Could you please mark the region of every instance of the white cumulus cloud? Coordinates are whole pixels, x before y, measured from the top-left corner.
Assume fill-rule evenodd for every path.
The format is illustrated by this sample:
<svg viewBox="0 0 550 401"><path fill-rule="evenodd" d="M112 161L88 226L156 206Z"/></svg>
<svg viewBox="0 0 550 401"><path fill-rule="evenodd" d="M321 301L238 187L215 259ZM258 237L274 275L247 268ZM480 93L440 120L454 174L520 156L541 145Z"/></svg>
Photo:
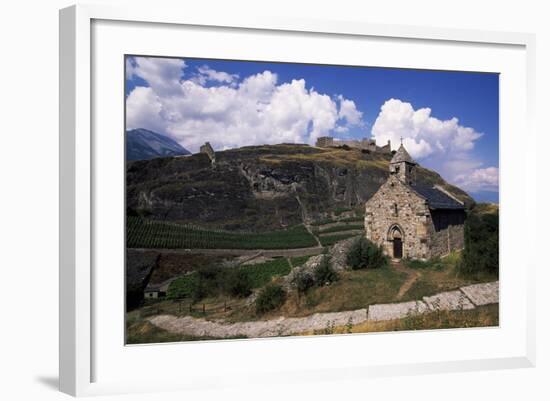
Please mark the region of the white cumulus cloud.
<svg viewBox="0 0 550 401"><path fill-rule="evenodd" d="M447 120L441 120L432 116L430 108L423 108L415 110L410 103L393 98L386 101L382 106L379 114L372 128L372 134L378 144L386 144L387 140L391 140L394 150L399 144L402 137L405 146L413 158L421 159L436 153L443 153L462 152L473 149L475 141L483 135L471 128L460 125L458 119L454 117Z"/></svg>
<svg viewBox="0 0 550 401"><path fill-rule="evenodd" d="M410 103L397 99L388 99L383 105L372 128L372 135L380 146L391 140L392 148L396 149L402 140L405 147L412 157L442 174L448 181L468 191L474 192L481 191L498 191L498 167L484 167L482 162L475 157L473 151L477 140L481 138L483 134L470 127L466 127L460 124L458 118L454 117L443 121L432 115L432 109L426 108L415 109Z"/></svg>
<svg viewBox="0 0 550 401"><path fill-rule="evenodd" d="M485 191L497 192L499 185L499 169L496 167L488 167L484 168L475 169L465 174L459 174L456 178L456 184L465 190L474 192Z"/></svg>
<svg viewBox="0 0 550 401"><path fill-rule="evenodd" d="M187 67L183 59L135 58L132 68L132 74L146 81L148 86L139 86L130 92L127 98L127 128L146 128L169 136L191 151L197 151L201 144L209 140L216 150L258 144L270 144L286 142L313 144L318 137L362 125L362 114L357 108L354 102L341 96L334 98L308 87L304 79L295 79L289 82L279 83L277 75L269 70L240 79L237 75L214 70L206 66L199 67L196 74L183 73ZM208 81L213 81L217 85L207 86Z"/></svg>
<svg viewBox="0 0 550 401"><path fill-rule="evenodd" d="M139 77L148 82L149 86L155 91L155 93L161 96L173 95L178 93L180 89L180 85L184 70L186 66L185 61L181 59L150 57L136 57L131 59L130 63L133 65L132 74Z"/></svg>
<svg viewBox="0 0 550 401"><path fill-rule="evenodd" d="M206 82L211 81L223 83L232 83L239 79L239 74L231 74L221 71L217 71L205 65L198 68L198 72L197 79L198 77L198 82L204 85Z"/></svg>

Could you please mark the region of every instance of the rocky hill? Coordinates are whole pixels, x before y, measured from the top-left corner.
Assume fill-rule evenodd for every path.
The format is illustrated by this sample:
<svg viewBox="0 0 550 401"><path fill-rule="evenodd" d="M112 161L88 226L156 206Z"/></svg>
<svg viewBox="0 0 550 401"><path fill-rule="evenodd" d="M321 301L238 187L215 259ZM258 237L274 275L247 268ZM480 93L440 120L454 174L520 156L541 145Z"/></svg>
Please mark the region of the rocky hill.
<svg viewBox="0 0 550 401"><path fill-rule="evenodd" d="M195 154L184 158L168 157L127 163L127 205L129 214L147 215L153 218L233 230L268 230L286 227L305 222L317 221L343 212L361 214L365 203L388 177L388 164L392 156L349 148L317 148L306 145L283 144L279 145L253 146L216 152L216 161L213 165L205 154ZM446 183L436 172L419 167L418 172L418 181L427 184L439 184L468 204L474 203L472 199L463 191Z"/></svg>

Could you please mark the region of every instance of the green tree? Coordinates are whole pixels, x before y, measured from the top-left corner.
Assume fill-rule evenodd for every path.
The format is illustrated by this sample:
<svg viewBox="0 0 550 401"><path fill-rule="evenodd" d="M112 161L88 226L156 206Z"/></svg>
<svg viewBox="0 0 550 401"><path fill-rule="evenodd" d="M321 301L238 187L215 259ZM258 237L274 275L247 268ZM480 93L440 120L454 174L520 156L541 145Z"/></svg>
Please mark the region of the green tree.
<svg viewBox="0 0 550 401"><path fill-rule="evenodd" d="M374 244L365 237L360 237L351 246L347 255L347 264L354 270L369 268L378 268L384 266L387 262L387 258L383 253L382 248Z"/></svg>
<svg viewBox="0 0 550 401"><path fill-rule="evenodd" d="M473 274L483 272L498 273L499 259L499 219L498 212L481 214L470 213L467 218L464 227L464 248L459 265L460 272L464 274Z"/></svg>

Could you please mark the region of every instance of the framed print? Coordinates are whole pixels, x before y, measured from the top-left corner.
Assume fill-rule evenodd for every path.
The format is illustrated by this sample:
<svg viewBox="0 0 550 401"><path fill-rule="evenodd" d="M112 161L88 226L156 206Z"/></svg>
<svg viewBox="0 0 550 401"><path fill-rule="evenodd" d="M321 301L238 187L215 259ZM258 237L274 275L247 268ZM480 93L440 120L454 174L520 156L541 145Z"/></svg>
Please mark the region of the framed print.
<svg viewBox="0 0 550 401"><path fill-rule="evenodd" d="M75 395L241 385L252 379L259 383L345 377L364 378L380 375L533 366L534 360L532 254L518 253L533 246L524 232L534 232L536 209L528 202L535 188L535 160L528 148L515 145L518 132L532 143L533 39L531 35L285 19L217 20L213 17L78 5L60 11L61 243L60 278L60 390Z"/></svg>

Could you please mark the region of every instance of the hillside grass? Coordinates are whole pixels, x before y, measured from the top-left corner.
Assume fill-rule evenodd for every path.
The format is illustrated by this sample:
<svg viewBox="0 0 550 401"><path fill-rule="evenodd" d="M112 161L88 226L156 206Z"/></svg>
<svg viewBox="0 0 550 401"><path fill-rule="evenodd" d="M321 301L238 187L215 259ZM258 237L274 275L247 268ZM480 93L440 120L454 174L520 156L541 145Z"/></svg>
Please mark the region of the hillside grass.
<svg viewBox="0 0 550 401"><path fill-rule="evenodd" d="M154 325L147 321L142 320L134 322L127 322L126 339L126 344L130 345L152 343L182 342L183 341L196 341L219 340L219 338L208 336L195 336L171 333ZM240 339L247 338L246 336L225 337L224 339Z"/></svg>
<svg viewBox="0 0 550 401"><path fill-rule="evenodd" d="M367 167L387 171L389 162L389 156L384 154L372 152L368 154L362 152L361 150L352 148L347 150L343 148L312 148L317 151L308 153L298 152L292 154L276 155L264 155L259 158L263 163L278 164L285 161L303 161L327 164L338 167L359 168L363 168Z"/></svg>
<svg viewBox="0 0 550 401"><path fill-rule="evenodd" d="M191 225L144 219L140 217L127 216L127 248L134 248L207 249L287 249L313 247L317 244L315 239L302 224L288 229L265 232L243 232L207 229Z"/></svg>
<svg viewBox="0 0 550 401"><path fill-rule="evenodd" d="M365 227L364 224L341 224L343 225L330 226L332 227L324 228L319 228L317 232L319 234L324 234L353 230L364 230Z"/></svg>
<svg viewBox="0 0 550 401"><path fill-rule="evenodd" d="M327 324L327 328L323 330L312 330L301 333L299 335L347 334L377 332L407 331L418 330L431 330L461 328L486 327L499 327L499 304L491 304L493 305L482 306L472 310L439 311L387 321L368 321L355 325L353 323L343 326L332 327L329 321Z"/></svg>
<svg viewBox="0 0 550 401"><path fill-rule="evenodd" d="M401 286L407 278L406 274L389 267L384 267L377 269L369 269L354 271L345 271L339 272L339 279L328 286L313 287L304 295L293 294L282 307L279 313L285 316L306 316L314 313L333 312L365 308L372 304L385 303L394 301Z"/></svg>
<svg viewBox="0 0 550 401"><path fill-rule="evenodd" d="M320 236L318 237L320 242L322 246L329 246L333 245L338 242L346 239L358 236L357 232L350 234L339 234L327 236Z"/></svg>
<svg viewBox="0 0 550 401"><path fill-rule="evenodd" d="M443 258L435 258L427 261L411 260L404 259L402 262L408 267L417 271L419 276L402 298L403 301L414 300L420 299L424 296L429 296L440 292L452 290L467 285L498 280L498 274L483 272L473 275L465 275L460 273L458 268L460 261L461 253L456 251Z"/></svg>

